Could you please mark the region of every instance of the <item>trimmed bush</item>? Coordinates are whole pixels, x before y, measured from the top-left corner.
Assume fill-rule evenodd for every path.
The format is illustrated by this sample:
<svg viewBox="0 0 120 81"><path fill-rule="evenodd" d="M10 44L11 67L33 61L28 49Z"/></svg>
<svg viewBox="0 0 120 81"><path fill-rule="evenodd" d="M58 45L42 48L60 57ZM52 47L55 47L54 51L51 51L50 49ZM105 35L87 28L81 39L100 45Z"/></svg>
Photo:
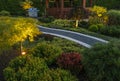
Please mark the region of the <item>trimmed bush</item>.
<svg viewBox="0 0 120 81"><path fill-rule="evenodd" d="M56 60L59 55L61 54L62 50L58 47L54 45L43 42L44 43L40 43L35 47L33 48L32 53L33 56L42 58L46 61L48 65L52 65L50 64L55 63Z"/></svg>
<svg viewBox="0 0 120 81"><path fill-rule="evenodd" d="M120 10L109 10L107 14L108 14L108 25L120 25Z"/></svg>
<svg viewBox="0 0 120 81"><path fill-rule="evenodd" d="M90 31L97 32L98 30L98 26L96 25L92 25L88 28Z"/></svg>
<svg viewBox="0 0 120 81"><path fill-rule="evenodd" d="M45 74L42 80L43 81L78 81L78 79L69 72L70 71L59 69L49 69ZM41 80L40 79L40 81L41 81Z"/></svg>
<svg viewBox="0 0 120 81"><path fill-rule="evenodd" d="M80 22L79 22L78 26L83 28L87 28L91 25L86 21L82 21Z"/></svg>
<svg viewBox="0 0 120 81"><path fill-rule="evenodd" d="M22 56L18 57L10 62L9 66L6 68L5 68L4 72L5 80L8 81L37 81L41 80L44 75L43 74L48 68L43 59L37 58L38 57L26 56Z"/></svg>
<svg viewBox="0 0 120 81"><path fill-rule="evenodd" d="M10 12L3 10L0 12L0 16L10 16Z"/></svg>
<svg viewBox="0 0 120 81"><path fill-rule="evenodd" d="M72 72L76 74L78 74L82 69L81 58L80 54L76 53L64 53L58 57L57 62L58 66L65 69L68 69Z"/></svg>
<svg viewBox="0 0 120 81"><path fill-rule="evenodd" d="M120 41L113 41L115 42L111 42L107 44L99 44L91 48L84 51L83 56L83 64L87 74L88 74L88 76L90 80L91 81L120 81Z"/></svg>

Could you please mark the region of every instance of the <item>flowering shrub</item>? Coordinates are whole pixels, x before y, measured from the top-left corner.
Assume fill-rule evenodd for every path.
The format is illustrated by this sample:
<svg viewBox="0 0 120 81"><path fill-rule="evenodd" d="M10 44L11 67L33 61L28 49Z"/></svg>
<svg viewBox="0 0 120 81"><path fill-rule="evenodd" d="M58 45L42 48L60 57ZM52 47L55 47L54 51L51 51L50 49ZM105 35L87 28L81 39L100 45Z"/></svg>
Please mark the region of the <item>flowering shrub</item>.
<svg viewBox="0 0 120 81"><path fill-rule="evenodd" d="M77 53L64 53L58 57L57 62L58 66L65 69L68 69L73 72L78 73L80 72L82 68L81 59L81 55Z"/></svg>

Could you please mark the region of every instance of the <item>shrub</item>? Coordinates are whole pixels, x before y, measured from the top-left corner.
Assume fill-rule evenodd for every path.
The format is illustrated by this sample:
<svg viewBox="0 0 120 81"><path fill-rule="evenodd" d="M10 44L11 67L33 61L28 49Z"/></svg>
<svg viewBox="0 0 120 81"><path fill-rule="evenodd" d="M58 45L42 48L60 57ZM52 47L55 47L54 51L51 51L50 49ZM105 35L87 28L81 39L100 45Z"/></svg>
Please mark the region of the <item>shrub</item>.
<svg viewBox="0 0 120 81"><path fill-rule="evenodd" d="M85 68L86 72L87 73L90 80L91 81L112 81L117 80L115 81L120 81L119 76L120 78L120 69L119 71L120 65L120 41L113 41L115 42L111 42L107 44L99 44L95 46L90 49L85 50L83 54L83 64Z"/></svg>
<svg viewBox="0 0 120 81"><path fill-rule="evenodd" d="M107 9L101 6L95 6L89 10L91 11L93 16L96 16L100 17L104 15L107 11Z"/></svg>
<svg viewBox="0 0 120 81"><path fill-rule="evenodd" d="M72 75L71 74L69 71L60 69L57 69L53 70L55 69L52 69L48 70L49 71L45 74L44 78L45 77L44 81L77 81L79 80L74 76ZM45 80L45 79L46 79L47 80Z"/></svg>
<svg viewBox="0 0 120 81"><path fill-rule="evenodd" d="M70 21L65 19L64 20L62 19L58 19L54 21L51 23L51 26L56 27L71 27L72 26Z"/></svg>
<svg viewBox="0 0 120 81"><path fill-rule="evenodd" d="M39 20L40 21L45 23L49 23L55 20L56 19L52 16L47 16L49 17L40 17Z"/></svg>
<svg viewBox="0 0 120 81"><path fill-rule="evenodd" d="M120 26L108 26L101 28L100 32L105 35L107 35L113 37L118 37L119 39L120 35Z"/></svg>
<svg viewBox="0 0 120 81"><path fill-rule="evenodd" d="M120 25L120 10L109 10L107 14L108 14L108 25Z"/></svg>
<svg viewBox="0 0 120 81"><path fill-rule="evenodd" d="M40 34L42 35L37 35L39 36L35 37L35 40L39 40L41 38L45 39L47 41L52 41L54 38L54 36L49 34Z"/></svg>
<svg viewBox="0 0 120 81"><path fill-rule="evenodd" d="M98 30L98 26L96 25L92 25L88 28L90 31L97 32Z"/></svg>
<svg viewBox="0 0 120 81"><path fill-rule="evenodd" d="M89 23L86 21L83 21L79 22L78 26L80 27L87 28L89 27Z"/></svg>
<svg viewBox="0 0 120 81"><path fill-rule="evenodd" d="M10 16L10 12L3 10L0 12L0 16Z"/></svg>
<svg viewBox="0 0 120 81"><path fill-rule="evenodd" d="M81 59L81 58L80 54L76 53L64 53L58 57L57 62L58 66L65 69L68 69L72 72L76 74L80 72L82 68Z"/></svg>
<svg viewBox="0 0 120 81"><path fill-rule="evenodd" d="M6 68L5 67L4 74L6 81L39 81L43 76L43 74L48 68L43 59L37 58L38 57L26 56L22 56L18 57L10 62L9 66Z"/></svg>
<svg viewBox="0 0 120 81"><path fill-rule="evenodd" d="M102 31L100 30L106 26L103 24L97 24L99 32L100 31Z"/></svg>
<svg viewBox="0 0 120 81"><path fill-rule="evenodd" d="M46 61L48 65L52 65L50 64L55 63L56 59L61 53L62 52L60 48L55 45L50 44L43 42L44 43L40 43L35 47L33 48L32 53L33 56L38 57L45 59L45 61Z"/></svg>
<svg viewBox="0 0 120 81"><path fill-rule="evenodd" d="M99 6L94 6L94 7L90 9L91 13L91 16L89 18L89 22L91 25L94 24L106 24L108 19L107 14L106 16L107 10L107 9L103 7Z"/></svg>

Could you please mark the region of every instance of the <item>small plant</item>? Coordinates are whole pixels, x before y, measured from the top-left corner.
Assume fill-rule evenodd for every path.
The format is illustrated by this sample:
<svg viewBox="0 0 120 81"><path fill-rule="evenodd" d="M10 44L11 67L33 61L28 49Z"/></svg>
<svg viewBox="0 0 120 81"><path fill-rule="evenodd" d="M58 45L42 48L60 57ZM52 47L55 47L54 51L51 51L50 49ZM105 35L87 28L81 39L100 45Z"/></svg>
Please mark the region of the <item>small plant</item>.
<svg viewBox="0 0 120 81"><path fill-rule="evenodd" d="M91 81L112 81L117 80L115 81L120 81L120 69L119 71L120 65L120 41L116 40L107 44L98 44L90 49L85 50L83 54L83 58L82 62L90 80Z"/></svg>
<svg viewBox="0 0 120 81"><path fill-rule="evenodd" d="M84 28L88 28L89 27L89 23L86 21L82 21L78 23L80 24L77 26Z"/></svg>
<svg viewBox="0 0 120 81"><path fill-rule="evenodd" d="M97 32L98 30L98 26L96 25L92 25L88 28L90 31Z"/></svg>
<svg viewBox="0 0 120 81"><path fill-rule="evenodd" d="M3 10L0 12L0 16L10 16L10 12L6 11L7 10Z"/></svg>
<svg viewBox="0 0 120 81"><path fill-rule="evenodd" d="M65 69L69 69L71 71L76 74L79 73L82 69L81 58L80 54L76 53L64 53L58 57L57 62L58 66Z"/></svg>

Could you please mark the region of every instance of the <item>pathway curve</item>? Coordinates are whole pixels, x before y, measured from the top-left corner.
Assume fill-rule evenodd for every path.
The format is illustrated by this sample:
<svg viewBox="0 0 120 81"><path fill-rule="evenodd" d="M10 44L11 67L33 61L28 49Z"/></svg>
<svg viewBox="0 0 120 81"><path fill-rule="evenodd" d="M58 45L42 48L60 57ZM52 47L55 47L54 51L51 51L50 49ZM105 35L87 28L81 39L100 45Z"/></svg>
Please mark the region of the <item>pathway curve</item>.
<svg viewBox="0 0 120 81"><path fill-rule="evenodd" d="M48 34L54 35L59 37L67 39L75 42L88 48L89 48L93 45L97 43L107 43L108 41L95 37L87 35L80 33L75 32L66 30L57 29L44 27L42 26L38 26L43 33Z"/></svg>

